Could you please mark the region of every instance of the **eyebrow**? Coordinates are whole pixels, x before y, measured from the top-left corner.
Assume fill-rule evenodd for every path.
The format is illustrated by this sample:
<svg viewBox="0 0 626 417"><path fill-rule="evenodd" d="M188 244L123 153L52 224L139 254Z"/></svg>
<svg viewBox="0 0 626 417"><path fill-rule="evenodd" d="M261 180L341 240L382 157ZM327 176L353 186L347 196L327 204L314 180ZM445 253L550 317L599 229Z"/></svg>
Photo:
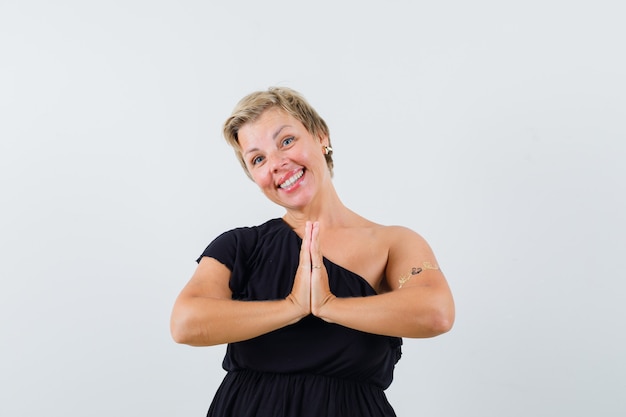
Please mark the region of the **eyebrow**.
<svg viewBox="0 0 626 417"><path fill-rule="evenodd" d="M279 135L282 130L287 127L291 127L291 125L289 125L286 124L281 126L273 133L272 138L274 141ZM246 155L250 153L258 151L258 148L251 148L244 152L244 155Z"/></svg>
<svg viewBox="0 0 626 417"><path fill-rule="evenodd" d="M279 127L273 135L273 139L275 140L283 129L286 127L292 127L289 125L281 125L283 126Z"/></svg>

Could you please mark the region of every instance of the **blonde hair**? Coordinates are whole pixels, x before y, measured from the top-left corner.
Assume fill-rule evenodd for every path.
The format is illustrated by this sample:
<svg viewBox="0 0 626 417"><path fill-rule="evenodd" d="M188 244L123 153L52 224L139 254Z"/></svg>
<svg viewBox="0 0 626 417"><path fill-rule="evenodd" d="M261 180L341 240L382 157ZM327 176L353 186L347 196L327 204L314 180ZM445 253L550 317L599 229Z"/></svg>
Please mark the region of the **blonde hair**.
<svg viewBox="0 0 626 417"><path fill-rule="evenodd" d="M224 123L223 132L225 139L234 150L239 161L247 175L251 177L241 152L238 136L239 129L246 124L256 121L265 111L271 108L279 108L302 123L308 132L316 138L328 137L328 146L330 146L329 130L325 122L301 94L292 89L285 87L271 87L264 91L253 92L241 99L234 109L231 115ZM332 177L334 164L330 151L325 156L328 167Z"/></svg>

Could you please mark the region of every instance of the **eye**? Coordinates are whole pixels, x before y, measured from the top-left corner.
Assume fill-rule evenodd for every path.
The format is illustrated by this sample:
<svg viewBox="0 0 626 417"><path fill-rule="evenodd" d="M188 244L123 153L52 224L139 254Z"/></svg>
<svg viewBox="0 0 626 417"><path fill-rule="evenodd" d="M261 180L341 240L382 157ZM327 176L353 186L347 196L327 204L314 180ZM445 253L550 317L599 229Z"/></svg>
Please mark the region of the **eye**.
<svg viewBox="0 0 626 417"><path fill-rule="evenodd" d="M255 157L251 159L251 165L256 165L262 162L264 158L261 156L255 156Z"/></svg>
<svg viewBox="0 0 626 417"><path fill-rule="evenodd" d="M287 146L291 144L296 139L293 137L287 137L282 141L282 145L285 146Z"/></svg>

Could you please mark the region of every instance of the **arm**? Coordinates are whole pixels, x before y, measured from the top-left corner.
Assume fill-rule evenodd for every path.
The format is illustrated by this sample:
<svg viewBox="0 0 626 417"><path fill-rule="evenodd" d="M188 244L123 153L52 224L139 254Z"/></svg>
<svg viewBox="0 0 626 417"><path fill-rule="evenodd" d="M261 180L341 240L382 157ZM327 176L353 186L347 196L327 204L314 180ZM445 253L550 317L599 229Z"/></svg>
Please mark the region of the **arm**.
<svg viewBox="0 0 626 417"><path fill-rule="evenodd" d="M212 258L203 257L191 279L178 296L173 308L170 326L173 339L178 343L196 346L207 346L250 339L296 322L309 313L310 285L299 285L303 280L298 278L305 273L299 268L292 292L285 300L267 301L242 301L232 300L232 294L228 285L231 272L226 266ZM299 300L306 300L302 304Z"/></svg>
<svg viewBox="0 0 626 417"><path fill-rule="evenodd" d="M453 299L447 283L427 242L420 236L409 229L394 227L389 229L389 248L388 261L385 273L389 292L370 297L338 298L330 294L324 270L313 273L312 306L313 313L326 321L367 332L392 336L417 338L437 336L451 329L455 316ZM322 257L317 244L312 244L312 257L314 265Z"/></svg>

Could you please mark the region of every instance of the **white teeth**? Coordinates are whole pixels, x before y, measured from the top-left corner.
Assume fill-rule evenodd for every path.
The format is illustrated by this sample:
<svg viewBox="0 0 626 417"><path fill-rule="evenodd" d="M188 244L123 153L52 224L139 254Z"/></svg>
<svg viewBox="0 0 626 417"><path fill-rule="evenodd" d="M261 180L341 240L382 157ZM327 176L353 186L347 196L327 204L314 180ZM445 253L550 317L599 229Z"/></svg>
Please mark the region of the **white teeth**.
<svg viewBox="0 0 626 417"><path fill-rule="evenodd" d="M302 169L299 172L295 174L291 177L286 180L286 181L279 185L279 187L283 189L288 187L290 186L303 176L304 173Z"/></svg>

